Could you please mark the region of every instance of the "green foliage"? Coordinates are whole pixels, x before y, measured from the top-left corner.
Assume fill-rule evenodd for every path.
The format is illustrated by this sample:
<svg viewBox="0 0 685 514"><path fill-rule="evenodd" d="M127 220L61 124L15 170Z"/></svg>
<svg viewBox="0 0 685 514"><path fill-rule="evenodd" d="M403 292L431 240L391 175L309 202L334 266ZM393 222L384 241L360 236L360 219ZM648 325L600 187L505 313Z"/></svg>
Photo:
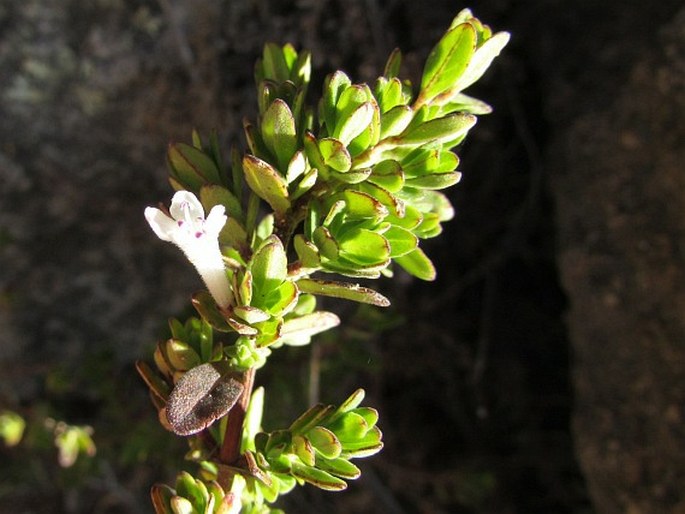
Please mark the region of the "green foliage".
<svg viewBox="0 0 685 514"><path fill-rule="evenodd" d="M369 279L392 275L397 266L420 280L434 280L436 270L420 243L441 233L443 223L455 213L443 190L459 182L458 157L453 149L462 143L480 114L490 113L490 106L462 92L480 78L508 41L508 33L495 33L464 9L455 19L428 56L417 96L408 80L401 79L401 52L394 50L375 85L358 84L340 70L327 76L316 109L304 103L311 75L311 55L269 42L255 68L259 119L243 123L248 152L232 151L230 168L224 164L215 133L205 145L196 132L191 145L173 142L167 151L171 185L177 192L168 213L152 209L145 214L158 236L180 246L201 274L210 292L196 292L191 301L200 317L170 322L171 338L158 344L153 355L156 369L140 361L136 367L149 388L162 425L180 435L189 436L190 458L200 465L199 479L185 472L179 475L174 489L157 484L151 493L157 513L225 513L242 506L242 512L278 512L268 505L300 483L328 490L342 490L362 472L351 460L376 454L383 446L377 411L360 405L365 393L360 388L338 407L316 404L285 429L262 432L263 389L252 392L254 374L280 346L310 344L312 336L338 325L337 315L317 309L317 296L338 298L379 306L389 306L389 300L374 290L346 280L325 280L313 274L322 273Z"/></svg>

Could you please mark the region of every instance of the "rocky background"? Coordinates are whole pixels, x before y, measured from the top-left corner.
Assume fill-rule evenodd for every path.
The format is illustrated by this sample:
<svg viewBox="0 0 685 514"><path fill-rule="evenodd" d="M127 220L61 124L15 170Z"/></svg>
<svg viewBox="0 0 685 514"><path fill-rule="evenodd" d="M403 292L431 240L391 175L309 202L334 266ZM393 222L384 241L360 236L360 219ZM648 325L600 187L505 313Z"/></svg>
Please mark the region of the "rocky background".
<svg viewBox="0 0 685 514"><path fill-rule="evenodd" d="M0 513L151 513L146 491L154 481L171 481L185 450L158 426L132 362L148 356L168 317L182 312L199 281L177 250L156 240L142 218L143 207L170 198L163 157L168 140L188 140L191 129L219 130L225 148L242 143L241 119L257 112L251 68L265 41L290 42L314 52L314 90L328 72L342 68L358 81L373 81L394 46L404 50L404 73L417 83L425 57L457 11L466 6L495 29L513 32L510 45L473 94L493 104L495 113L482 118L462 150L463 183L452 192L458 215L427 248L438 268L438 282L426 285L404 279L382 284L394 307L384 313L340 305L346 328L312 348L281 352L278 371L262 373L275 423L304 408L311 364L319 366L322 400L336 402L362 383L380 411L387 449L363 465L364 476L344 494L319 493L308 488L283 499L288 512L685 514L685 180L685 13L680 2L512 0L462 2L393 0L3 0L0 9L0 407L15 410L35 424L46 417L94 426L98 455L66 470L57 467L55 451L38 428L30 429L25 444L0 450Z"/></svg>

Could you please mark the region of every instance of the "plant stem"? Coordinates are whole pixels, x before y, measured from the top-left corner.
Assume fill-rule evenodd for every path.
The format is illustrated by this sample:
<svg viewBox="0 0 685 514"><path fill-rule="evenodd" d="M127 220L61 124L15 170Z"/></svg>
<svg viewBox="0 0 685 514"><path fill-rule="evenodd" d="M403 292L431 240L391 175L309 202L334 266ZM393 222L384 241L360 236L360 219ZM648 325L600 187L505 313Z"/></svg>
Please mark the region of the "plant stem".
<svg viewBox="0 0 685 514"><path fill-rule="evenodd" d="M252 393L254 382L255 368L250 368L245 372L244 383L244 390L239 400L229 412L223 442L220 451L219 459L224 464L231 465L235 463L240 457L243 423Z"/></svg>

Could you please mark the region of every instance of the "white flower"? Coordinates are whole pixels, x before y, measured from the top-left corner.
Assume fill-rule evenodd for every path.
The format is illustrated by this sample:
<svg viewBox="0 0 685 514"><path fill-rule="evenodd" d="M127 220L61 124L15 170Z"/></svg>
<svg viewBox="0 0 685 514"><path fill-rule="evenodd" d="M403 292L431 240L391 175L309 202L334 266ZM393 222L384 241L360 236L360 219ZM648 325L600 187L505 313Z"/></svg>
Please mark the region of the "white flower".
<svg viewBox="0 0 685 514"><path fill-rule="evenodd" d="M173 197L169 212L171 216L159 209L151 207L145 208L145 216L152 229L159 238L177 245L196 268L214 299L220 307L227 308L232 302L233 298L218 241L219 233L227 221L224 206L213 206L206 219L201 203L193 193L186 191L178 191Z"/></svg>

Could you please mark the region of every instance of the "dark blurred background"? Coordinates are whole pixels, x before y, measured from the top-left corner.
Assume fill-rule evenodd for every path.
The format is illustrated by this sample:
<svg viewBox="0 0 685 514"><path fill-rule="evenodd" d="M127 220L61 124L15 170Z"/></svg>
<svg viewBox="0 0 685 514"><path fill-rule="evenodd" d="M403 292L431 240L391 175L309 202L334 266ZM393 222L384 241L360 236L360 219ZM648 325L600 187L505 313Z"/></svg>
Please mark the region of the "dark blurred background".
<svg viewBox="0 0 685 514"><path fill-rule="evenodd" d="M335 404L360 385L368 391L368 403L380 409L386 447L380 455L361 463L364 475L344 493L322 493L306 487L282 499L288 513L336 512L526 514L685 514L685 375L685 147L685 10L680 1L498 0L472 2L389 0L2 0L0 12L0 408L20 413L30 424L22 444L0 448L0 513L152 513L146 492L154 481L171 482L181 464L185 446L160 427L132 362L149 358L156 341L165 336L166 318L187 312L189 296L201 283L180 252L156 239L142 217L144 207L170 198L163 155L168 141L188 141L191 129L219 131L225 150L242 142L242 118L257 113L252 67L265 41L288 42L314 52L313 96L327 73L341 68L357 81L374 81L393 47L404 50L403 74L417 84L426 55L458 11L467 6L494 30L510 30L513 39L483 80L468 92L494 105L494 114L482 117L461 150L463 182L449 193L458 213L439 238L424 245L439 271L436 283L420 283L403 276L377 285L394 303L387 311L328 304L342 314L343 327L309 348L281 349L257 380L267 388L268 429L304 410L313 368L319 370L321 400ZM97 454L62 469L44 423L47 418L93 427Z"/></svg>

